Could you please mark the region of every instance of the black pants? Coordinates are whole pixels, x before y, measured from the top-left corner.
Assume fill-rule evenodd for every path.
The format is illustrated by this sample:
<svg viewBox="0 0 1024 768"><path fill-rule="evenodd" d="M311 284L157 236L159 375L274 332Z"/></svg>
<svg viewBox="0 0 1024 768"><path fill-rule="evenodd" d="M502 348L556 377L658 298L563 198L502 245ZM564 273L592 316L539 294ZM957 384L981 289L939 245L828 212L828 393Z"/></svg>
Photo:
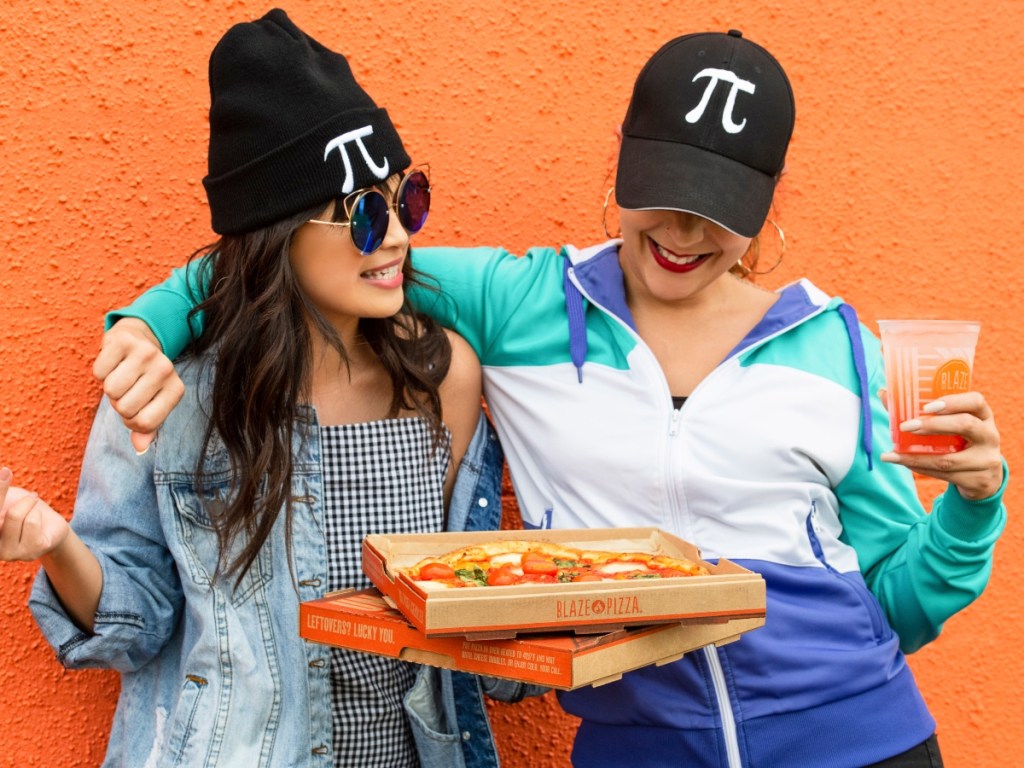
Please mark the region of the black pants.
<svg viewBox="0 0 1024 768"><path fill-rule="evenodd" d="M934 733L929 739L905 752L888 759L873 764L866 768L943 768L943 762L936 737Z"/></svg>

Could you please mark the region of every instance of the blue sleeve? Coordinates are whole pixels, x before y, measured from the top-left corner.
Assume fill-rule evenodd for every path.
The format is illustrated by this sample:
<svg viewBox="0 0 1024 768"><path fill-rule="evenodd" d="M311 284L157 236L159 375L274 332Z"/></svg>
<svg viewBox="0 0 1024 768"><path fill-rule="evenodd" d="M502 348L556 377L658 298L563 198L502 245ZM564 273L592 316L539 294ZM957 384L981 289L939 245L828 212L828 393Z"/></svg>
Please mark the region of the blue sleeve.
<svg viewBox="0 0 1024 768"><path fill-rule="evenodd" d="M952 485L934 502L931 514L924 512L911 472L903 467L876 460L878 454L892 449L887 412L876 393L885 386L878 341L865 329L862 333L867 357L875 461L869 471L865 451L860 447L851 470L835 490L839 500L844 540L855 548L867 584L880 603L905 652L913 652L938 636L945 621L975 600L986 587L990 575L994 545L1006 523L1006 512L1002 500L1009 474L1004 465L1004 486L988 500L965 501Z"/></svg>
<svg viewBox="0 0 1024 768"><path fill-rule="evenodd" d="M195 306L206 298L210 256L204 256L172 271L170 277L162 283L147 290L127 307L115 310L106 315L105 326L106 331L118 320L125 317L139 318L146 323L157 337L166 356L172 359L177 358L193 339L199 337L203 330L203 319L201 313L190 318L189 314Z"/></svg>
<svg viewBox="0 0 1024 768"><path fill-rule="evenodd" d="M104 398L97 414L87 447L71 526L98 559L102 570L103 585L92 635L81 630L66 613L43 571L38 573L29 598L30 610L61 663L70 668L112 668L123 672L137 670L159 653L178 626L183 604L183 594L176 567L166 543L159 516L153 476L153 449L142 457L135 455L120 418Z"/></svg>

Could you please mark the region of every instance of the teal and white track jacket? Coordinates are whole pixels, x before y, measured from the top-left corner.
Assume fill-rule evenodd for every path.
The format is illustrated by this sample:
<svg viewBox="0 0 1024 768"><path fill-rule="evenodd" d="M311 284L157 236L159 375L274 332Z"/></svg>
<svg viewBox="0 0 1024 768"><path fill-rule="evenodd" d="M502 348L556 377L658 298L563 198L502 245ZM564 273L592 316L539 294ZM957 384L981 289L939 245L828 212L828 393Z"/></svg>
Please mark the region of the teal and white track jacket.
<svg viewBox="0 0 1024 768"><path fill-rule="evenodd" d="M891 446L886 413L876 394L884 383L878 343L845 304L804 281L787 286L766 316L676 410L655 356L638 336L626 303L616 241L583 250L536 248L519 258L498 249L417 248L412 255L418 269L437 279L443 295L415 291L413 301L465 336L484 366L485 396L504 448L524 522L529 527L657 526L698 545L706 559L728 558L765 576L768 597L767 624L733 644L690 654L677 663L630 672L619 682L560 695L564 708L582 719L573 754L577 766L862 766L900 753L926 739L936 728L903 656L936 637L946 619L978 597L988 580L994 544L1006 523L1001 491L989 500L967 502L951 487L925 513L908 470L876 459ZM188 277L181 269L172 278L108 320L127 315L145 318L172 357L187 343Z"/></svg>

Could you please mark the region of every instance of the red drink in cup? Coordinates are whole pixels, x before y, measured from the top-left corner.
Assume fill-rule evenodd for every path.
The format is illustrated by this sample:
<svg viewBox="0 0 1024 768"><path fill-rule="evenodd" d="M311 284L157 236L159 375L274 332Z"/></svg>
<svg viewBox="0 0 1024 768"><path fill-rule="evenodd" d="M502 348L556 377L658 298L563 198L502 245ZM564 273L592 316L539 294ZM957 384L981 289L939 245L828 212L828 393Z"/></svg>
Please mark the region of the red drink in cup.
<svg viewBox="0 0 1024 768"><path fill-rule="evenodd" d="M962 437L951 435L924 435L899 431L902 422L922 416L925 405L946 395L969 391L975 350L980 324L976 322L943 320L879 320L887 385L890 426L895 451L903 453L949 453L961 450L966 445Z"/></svg>

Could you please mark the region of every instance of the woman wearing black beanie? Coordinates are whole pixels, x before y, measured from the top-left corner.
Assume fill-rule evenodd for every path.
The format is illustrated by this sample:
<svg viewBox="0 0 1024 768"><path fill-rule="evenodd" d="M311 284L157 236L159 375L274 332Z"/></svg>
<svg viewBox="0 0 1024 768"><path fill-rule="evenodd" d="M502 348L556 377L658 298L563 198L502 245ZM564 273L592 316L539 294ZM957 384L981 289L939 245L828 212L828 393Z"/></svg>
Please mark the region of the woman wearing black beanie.
<svg viewBox="0 0 1024 768"><path fill-rule="evenodd" d="M277 10L229 30L211 54L209 173L204 180L218 242L203 250L202 280L209 295L199 308L207 329L180 368L186 395L152 450L137 456L109 399L101 404L87 448L72 525L34 495L10 488L11 472L0 473L0 558L41 561L30 607L65 667L111 667L122 672L122 686L108 747L107 764L207 766L420 766L497 765L476 678L302 642L298 626L298 604L337 589L370 586L360 567L360 543L365 533L439 531L448 526L495 528L499 523L501 455L480 412L480 366L466 342L408 308L404 290L418 279L408 260L410 237L425 224L431 189L424 169L413 168L392 122L356 82L345 58L317 43Z"/></svg>

